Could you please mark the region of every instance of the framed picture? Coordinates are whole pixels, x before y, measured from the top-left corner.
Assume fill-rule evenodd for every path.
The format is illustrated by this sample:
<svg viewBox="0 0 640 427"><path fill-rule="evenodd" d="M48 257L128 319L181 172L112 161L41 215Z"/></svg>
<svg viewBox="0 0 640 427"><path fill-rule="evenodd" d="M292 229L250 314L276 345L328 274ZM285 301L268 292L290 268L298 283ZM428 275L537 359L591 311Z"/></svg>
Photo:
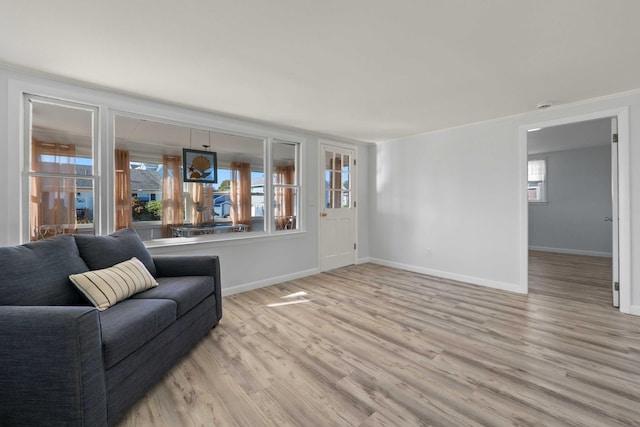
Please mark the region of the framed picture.
<svg viewBox="0 0 640 427"><path fill-rule="evenodd" d="M183 149L183 182L217 183L217 156L216 152L187 149Z"/></svg>

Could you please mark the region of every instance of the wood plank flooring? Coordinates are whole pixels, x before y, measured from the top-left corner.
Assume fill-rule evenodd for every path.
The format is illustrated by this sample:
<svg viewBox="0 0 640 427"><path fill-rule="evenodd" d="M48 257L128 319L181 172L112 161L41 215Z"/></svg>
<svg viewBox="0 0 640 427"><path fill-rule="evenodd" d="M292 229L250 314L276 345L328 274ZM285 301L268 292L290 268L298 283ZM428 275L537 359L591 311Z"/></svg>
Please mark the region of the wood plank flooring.
<svg viewBox="0 0 640 427"><path fill-rule="evenodd" d="M640 318L621 314L610 304L610 259L531 252L530 257L530 294L526 296L470 285L371 264L354 266L223 298L223 320L126 415L119 426L467 426L480 425L591 426L640 425Z"/></svg>

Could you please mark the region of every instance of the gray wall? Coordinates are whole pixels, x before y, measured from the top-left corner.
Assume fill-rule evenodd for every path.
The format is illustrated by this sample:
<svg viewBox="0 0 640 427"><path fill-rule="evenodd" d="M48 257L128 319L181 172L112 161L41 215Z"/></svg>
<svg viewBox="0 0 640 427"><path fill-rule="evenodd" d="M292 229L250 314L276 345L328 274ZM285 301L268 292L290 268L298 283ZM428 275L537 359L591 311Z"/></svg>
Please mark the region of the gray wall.
<svg viewBox="0 0 640 427"><path fill-rule="evenodd" d="M596 147L555 152L532 156L530 158L546 157L548 173L547 196L547 204L529 204L529 248L534 249L599 256L611 256L612 248L612 228L610 222L604 222L603 218L611 215L611 149L608 145Z"/></svg>

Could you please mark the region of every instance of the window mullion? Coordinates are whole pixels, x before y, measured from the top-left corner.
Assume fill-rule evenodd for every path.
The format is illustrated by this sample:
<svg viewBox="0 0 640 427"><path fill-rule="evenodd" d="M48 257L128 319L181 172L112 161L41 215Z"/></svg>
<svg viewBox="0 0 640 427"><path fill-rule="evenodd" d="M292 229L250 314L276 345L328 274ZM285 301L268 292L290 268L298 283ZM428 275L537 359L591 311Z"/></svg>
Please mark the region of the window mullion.
<svg viewBox="0 0 640 427"><path fill-rule="evenodd" d="M273 162L272 158L273 148L273 138L270 137L266 139L264 156L265 160L265 172L264 187L265 201L264 199L265 209L264 217L265 225L265 231L269 234L273 233L274 229L274 223L275 195L273 183Z"/></svg>

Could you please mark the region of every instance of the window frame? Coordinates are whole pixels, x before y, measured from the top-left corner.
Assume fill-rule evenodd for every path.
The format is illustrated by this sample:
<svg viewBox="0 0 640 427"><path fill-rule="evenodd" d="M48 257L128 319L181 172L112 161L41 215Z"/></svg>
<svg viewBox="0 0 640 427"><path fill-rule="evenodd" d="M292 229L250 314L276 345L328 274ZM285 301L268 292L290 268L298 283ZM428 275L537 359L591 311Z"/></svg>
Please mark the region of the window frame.
<svg viewBox="0 0 640 427"><path fill-rule="evenodd" d="M267 204L267 199L265 196L265 214L268 209L271 215L270 216L269 225L274 233L278 234L292 232L298 232L301 228L301 198L303 189L301 182L302 176L300 163L301 159L302 143L284 138L272 138L270 142L272 149L274 144L289 144L294 145L295 149L294 160L294 184L282 184L274 182L274 177L277 168L274 164L274 156L270 155L270 171L269 180L271 189L270 190L269 204ZM285 228L279 229L277 228L275 212L276 208L277 188L286 189L291 189L295 195L293 209L295 220L295 227L290 229ZM266 177L265 179L265 194L266 192Z"/></svg>
<svg viewBox="0 0 640 427"><path fill-rule="evenodd" d="M31 178L48 178L71 179L78 180L83 179L92 181L93 202L93 223L76 223L77 230L92 230L95 236L101 228L101 221L102 215L100 199L100 180L99 169L100 137L101 133L100 124L101 111L99 106L88 102L74 101L55 96L40 95L26 90L21 92L21 97L23 118L22 123L23 128L22 143L23 147L22 178L22 207L27 216L20 228L21 241L28 243L31 239L30 199L31 185ZM44 173L31 171L32 153L33 126L32 101L49 105L86 111L91 113L91 143L90 156L92 163L92 175L73 173Z"/></svg>
<svg viewBox="0 0 640 427"><path fill-rule="evenodd" d="M306 233L304 226L304 192L302 166L301 166L306 139L276 131L263 133L231 128L221 128L217 126L198 124L184 120L177 120L123 110L110 109L109 117L109 125L112 130L109 149L111 158L116 147L115 134L116 117L124 117L173 125L207 132L218 133L261 140L263 145L264 180L263 187L264 205L264 216L253 216L250 218L264 221L264 229L245 233L225 233L201 235L191 237L150 239L145 241L146 247L159 247L208 242L239 240L258 238L271 238L285 234L295 234ZM272 179L273 171L272 146L274 142L282 142L296 144L296 175L298 192L297 203L297 228L292 230L276 230L273 209L273 187ZM151 227L151 222L135 222L133 226ZM114 203L110 198L107 202L113 207ZM185 204L185 213L188 208L188 200ZM113 162L108 167L113 170Z"/></svg>
<svg viewBox="0 0 640 427"><path fill-rule="evenodd" d="M539 196L537 199L533 199L529 198L529 193L527 190L528 199L528 203L533 204L548 204L548 178L549 174L548 167L548 158L545 156L533 156L528 158L527 163L527 170L529 169L529 165L531 162L542 161L544 164L544 174L543 179L539 181L535 181L529 180L529 174L528 172L527 182L528 190L531 183L535 183L537 187L537 191L539 192Z"/></svg>

